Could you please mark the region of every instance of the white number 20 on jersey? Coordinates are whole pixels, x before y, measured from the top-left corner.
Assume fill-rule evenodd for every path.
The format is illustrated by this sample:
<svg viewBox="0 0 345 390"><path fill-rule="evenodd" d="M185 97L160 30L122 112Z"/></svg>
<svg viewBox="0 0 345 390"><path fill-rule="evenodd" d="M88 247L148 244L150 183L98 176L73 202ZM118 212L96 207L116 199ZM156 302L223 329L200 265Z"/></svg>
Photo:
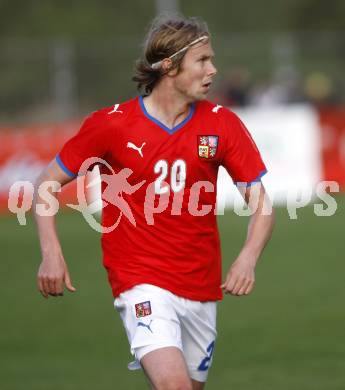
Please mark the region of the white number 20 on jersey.
<svg viewBox="0 0 345 390"><path fill-rule="evenodd" d="M171 169L170 173L171 181L170 185L173 192L178 192L182 190L185 186L186 176L186 164L184 160L178 159L171 164ZM163 194L168 192L169 190L168 186L162 186L162 182L166 179L168 175L168 171L169 167L167 161L163 160L158 160L154 167L154 172L159 175L154 184L155 192L157 194Z"/></svg>

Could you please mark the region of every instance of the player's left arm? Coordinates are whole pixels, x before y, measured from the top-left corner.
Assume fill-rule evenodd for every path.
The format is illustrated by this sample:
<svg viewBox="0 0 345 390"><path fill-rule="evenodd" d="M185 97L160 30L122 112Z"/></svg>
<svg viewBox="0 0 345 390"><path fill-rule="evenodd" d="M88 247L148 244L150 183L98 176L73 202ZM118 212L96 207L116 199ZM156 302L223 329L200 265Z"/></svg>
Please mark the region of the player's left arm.
<svg viewBox="0 0 345 390"><path fill-rule="evenodd" d="M262 183L259 182L249 187L238 187L241 194L253 213L249 222L246 240L238 256L230 267L225 281L221 286L224 292L239 296L249 294L253 289L255 281L255 267L265 247L271 236L273 230L275 219L275 215L274 210Z"/></svg>

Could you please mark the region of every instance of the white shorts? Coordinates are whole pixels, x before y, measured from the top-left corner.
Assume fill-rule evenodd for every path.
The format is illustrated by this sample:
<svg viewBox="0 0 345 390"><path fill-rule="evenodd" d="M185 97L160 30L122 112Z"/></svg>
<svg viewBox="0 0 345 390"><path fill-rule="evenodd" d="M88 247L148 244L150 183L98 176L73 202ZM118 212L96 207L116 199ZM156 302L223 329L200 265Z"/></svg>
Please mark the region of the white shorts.
<svg viewBox="0 0 345 390"><path fill-rule="evenodd" d="M150 284L140 284L120 294L114 301L115 309L120 313L127 335L130 344L131 352L137 360L129 364L128 368L132 370L141 368L140 361L145 354L160 348L173 346L179 348L183 353L191 378L203 382L207 380L208 370L211 365L216 335L216 302L212 301L204 302L194 301L177 296L166 290Z"/></svg>

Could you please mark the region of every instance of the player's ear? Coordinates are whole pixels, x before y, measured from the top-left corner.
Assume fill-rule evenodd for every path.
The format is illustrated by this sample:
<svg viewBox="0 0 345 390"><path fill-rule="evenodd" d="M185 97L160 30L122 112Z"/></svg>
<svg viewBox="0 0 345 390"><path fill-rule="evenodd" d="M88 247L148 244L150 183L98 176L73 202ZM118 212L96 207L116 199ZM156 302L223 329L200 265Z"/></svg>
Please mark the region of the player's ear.
<svg viewBox="0 0 345 390"><path fill-rule="evenodd" d="M173 76L174 76L178 73L178 69L176 68L177 67L173 68L173 64L171 59L170 58L166 58L162 60L161 68L164 75Z"/></svg>
<svg viewBox="0 0 345 390"><path fill-rule="evenodd" d="M172 67L172 60L170 58L166 58L162 60L161 68L165 74L166 73L169 72L169 71Z"/></svg>
<svg viewBox="0 0 345 390"><path fill-rule="evenodd" d="M174 68L168 72L168 75L171 76L176 76L178 73L178 68L174 67L176 68Z"/></svg>

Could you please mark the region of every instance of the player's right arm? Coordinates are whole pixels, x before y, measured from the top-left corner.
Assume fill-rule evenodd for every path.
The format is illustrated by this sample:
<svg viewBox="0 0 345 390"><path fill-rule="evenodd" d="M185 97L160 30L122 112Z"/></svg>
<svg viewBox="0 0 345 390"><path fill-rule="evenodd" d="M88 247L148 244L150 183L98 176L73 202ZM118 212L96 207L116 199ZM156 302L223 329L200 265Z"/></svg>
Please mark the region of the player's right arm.
<svg viewBox="0 0 345 390"><path fill-rule="evenodd" d="M47 201L40 196L38 189L42 183L49 181L53 181L57 182L62 186L74 179L62 170L62 169L54 159L43 171L37 180L35 186L35 194L33 204L33 211L37 226L41 250L42 258L37 277L37 283L40 293L47 299L49 295L54 296L63 295L64 285L71 292L77 291L72 284L69 273L68 268L64 259L60 243L57 234L55 224L55 216L41 216L37 213L37 209L36 205L41 204L48 205ZM51 196L56 197L56 193L51 189L47 189Z"/></svg>
<svg viewBox="0 0 345 390"><path fill-rule="evenodd" d="M60 243L56 232L54 216L42 216L38 215L36 205L48 203L39 195L38 189L43 182L48 181L56 181L62 186L77 177L83 164L88 158L93 157L106 158L109 148L114 142L112 138L114 131L114 126L111 125L111 116L109 113L110 108L106 108L93 113L85 119L78 133L66 142L56 159L51 162L42 173L38 179L36 184L33 208L37 224L42 256L42 260L37 277L38 288L42 295L46 298L50 295L55 296L62 295L64 286L71 292L75 291L71 281L68 269L64 259ZM50 191L51 196L56 197L55 193Z"/></svg>

